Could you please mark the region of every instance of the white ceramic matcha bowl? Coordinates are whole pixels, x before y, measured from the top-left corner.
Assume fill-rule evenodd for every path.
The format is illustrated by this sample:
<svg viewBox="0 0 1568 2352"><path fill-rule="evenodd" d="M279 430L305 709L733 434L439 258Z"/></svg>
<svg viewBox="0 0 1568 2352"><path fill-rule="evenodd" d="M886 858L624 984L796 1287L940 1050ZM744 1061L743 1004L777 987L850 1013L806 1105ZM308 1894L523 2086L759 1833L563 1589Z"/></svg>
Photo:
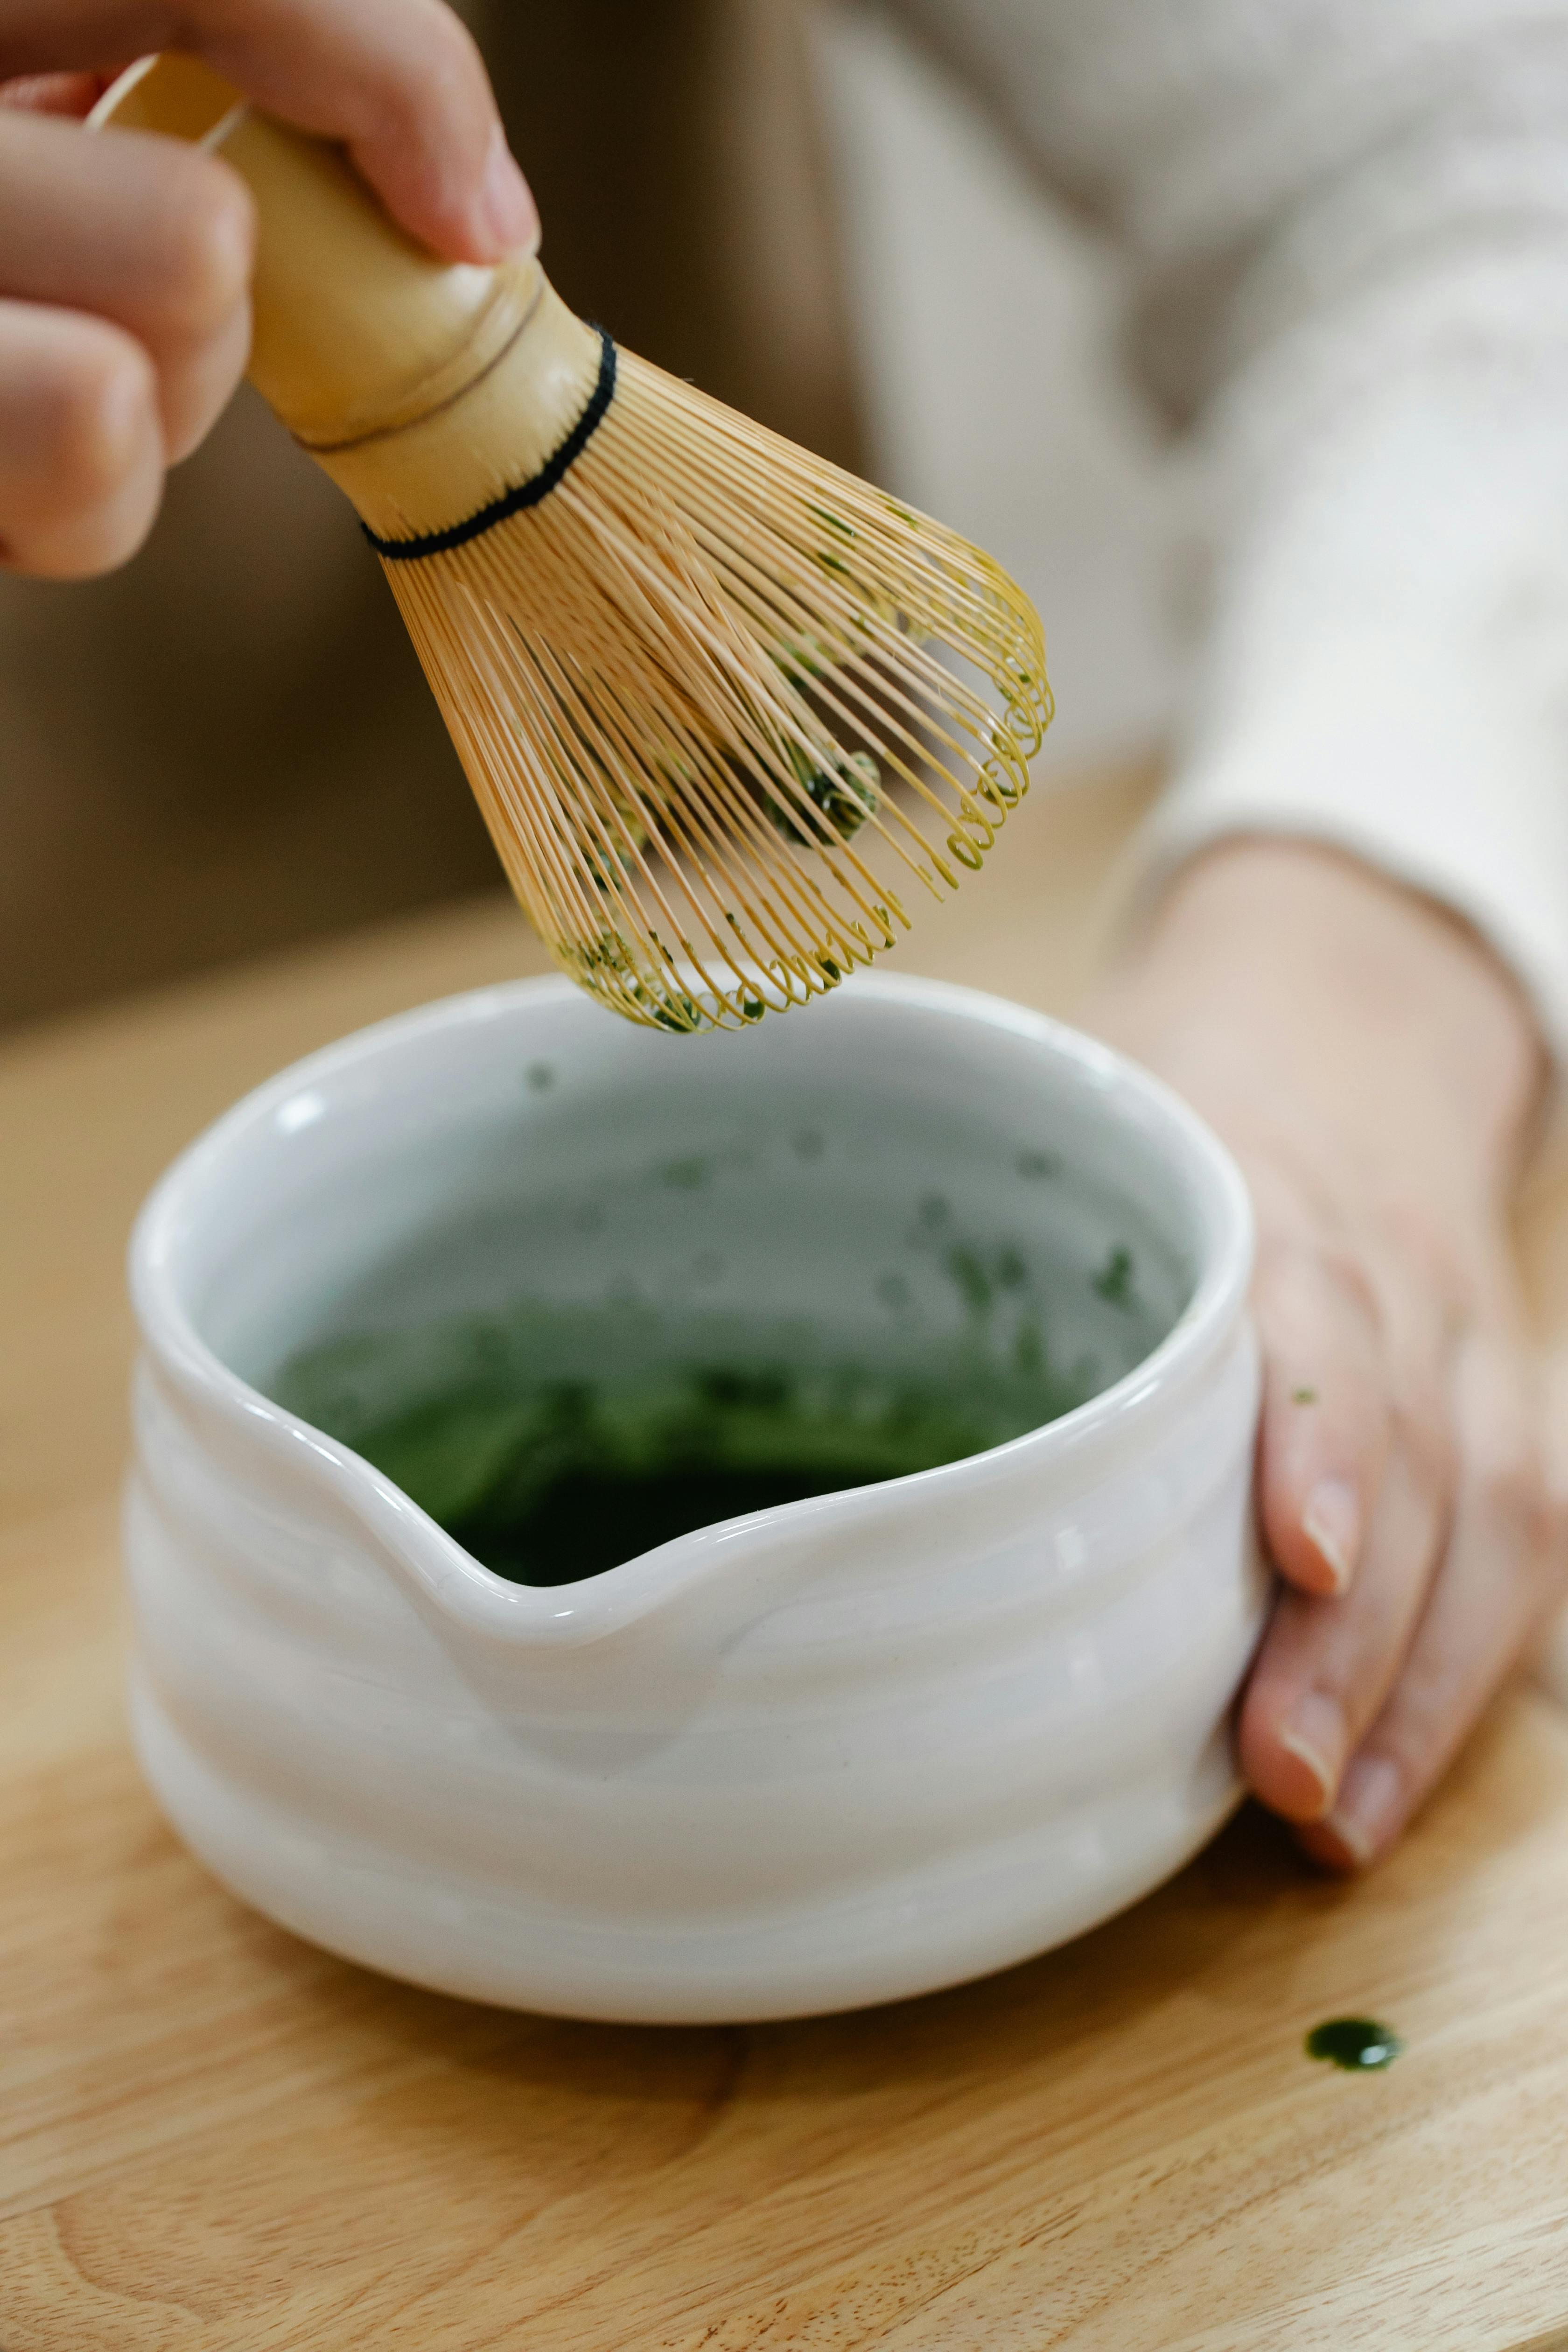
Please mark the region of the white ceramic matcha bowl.
<svg viewBox="0 0 1568 2352"><path fill-rule="evenodd" d="M1266 1601L1248 1502L1258 1374L1246 1309L1251 1221L1236 1170L1201 1123L1159 1085L1081 1035L994 999L917 980L863 978L808 1012L737 1037L670 1038L622 1024L563 981L524 982L441 1003L350 1038L277 1077L218 1122L163 1178L137 1226L131 1269L142 1339L126 1544L134 1605L133 1725L145 1771L176 1828L230 1887L287 1927L340 1953L425 1984L496 2002L605 2020L713 2021L802 2014L915 1993L1009 1964L1084 1930L1160 1883L1207 1839L1236 1801L1227 1717ZM805 1314L870 1348L891 1317L993 1312L942 1284L955 1245L1047 1265L1049 1337L1070 1355L1153 1341L1098 1395L1042 1429L944 1468L763 1511L668 1542L591 1580L536 1588L493 1576L363 1459L267 1399L279 1365L300 1345L528 1294L570 1300L631 1285L655 1300L704 1283L731 1307Z"/></svg>

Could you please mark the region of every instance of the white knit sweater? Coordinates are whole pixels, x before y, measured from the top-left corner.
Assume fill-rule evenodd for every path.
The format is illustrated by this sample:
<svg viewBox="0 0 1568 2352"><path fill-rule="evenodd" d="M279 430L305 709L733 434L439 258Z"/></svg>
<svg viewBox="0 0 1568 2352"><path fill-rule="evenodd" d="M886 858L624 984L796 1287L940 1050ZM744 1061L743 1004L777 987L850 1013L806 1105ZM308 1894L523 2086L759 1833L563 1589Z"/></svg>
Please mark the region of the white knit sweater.
<svg viewBox="0 0 1568 2352"><path fill-rule="evenodd" d="M1213 611L1182 760L1149 846L1161 861L1238 828L1313 835L1351 846L1466 913L1511 962L1532 993L1561 1055L1568 1055L1568 0L897 0L897 10L968 77L1056 191L1113 232L1132 261L1137 290L1128 351L1146 386L1202 453L1213 523Z"/></svg>

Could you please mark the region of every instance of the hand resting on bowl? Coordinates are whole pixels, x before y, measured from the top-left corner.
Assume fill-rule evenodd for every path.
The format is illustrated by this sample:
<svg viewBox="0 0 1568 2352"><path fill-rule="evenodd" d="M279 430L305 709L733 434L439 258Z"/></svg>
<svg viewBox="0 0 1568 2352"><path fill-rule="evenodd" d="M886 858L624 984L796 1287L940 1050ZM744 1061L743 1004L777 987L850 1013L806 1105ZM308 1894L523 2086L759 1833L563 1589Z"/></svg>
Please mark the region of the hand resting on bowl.
<svg viewBox="0 0 1568 2352"><path fill-rule="evenodd" d="M1523 997L1486 948L1449 916L1339 854L1289 842L1238 841L1210 851L1184 870L1086 1022L1176 1086L1227 1141L1249 1182L1259 1228L1254 1305L1267 1362L1258 1486L1264 1535L1284 1583L1239 1718L1241 1764L1258 1797L1294 1823L1310 1853L1336 1867L1363 1866L1390 1848L1450 1763L1482 1707L1562 1596L1568 1578L1568 1520L1552 1470L1509 1229L1510 1211L1542 1086L1543 1054Z"/></svg>

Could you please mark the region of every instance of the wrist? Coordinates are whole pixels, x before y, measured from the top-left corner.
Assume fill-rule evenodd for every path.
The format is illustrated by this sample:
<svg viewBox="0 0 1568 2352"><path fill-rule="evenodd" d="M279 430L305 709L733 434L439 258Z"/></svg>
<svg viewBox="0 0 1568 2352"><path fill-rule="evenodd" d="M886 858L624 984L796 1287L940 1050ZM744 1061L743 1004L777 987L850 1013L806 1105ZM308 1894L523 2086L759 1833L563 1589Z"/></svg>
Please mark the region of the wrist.
<svg viewBox="0 0 1568 2352"><path fill-rule="evenodd" d="M1432 1148L1437 1137L1479 1185L1505 1189L1515 1177L1543 1089L1548 1059L1532 1011L1517 981L1486 943L1458 917L1348 855L1308 842L1244 837L1217 844L1181 868L1119 961L1095 1009L1099 1024L1198 1098L1215 1083L1256 1087L1261 1102L1287 1097L1310 1118L1347 1115L1385 1160Z"/></svg>

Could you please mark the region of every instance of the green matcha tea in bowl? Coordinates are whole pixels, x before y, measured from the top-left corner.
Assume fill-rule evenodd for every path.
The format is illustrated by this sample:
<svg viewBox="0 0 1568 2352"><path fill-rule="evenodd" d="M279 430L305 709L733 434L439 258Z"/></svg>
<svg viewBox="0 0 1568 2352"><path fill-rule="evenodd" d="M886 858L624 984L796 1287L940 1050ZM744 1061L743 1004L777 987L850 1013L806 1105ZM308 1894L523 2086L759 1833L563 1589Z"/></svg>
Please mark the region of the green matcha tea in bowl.
<svg viewBox="0 0 1568 2352"><path fill-rule="evenodd" d="M868 975L796 1022L693 1040L628 1027L560 981L524 982L431 1006L330 1047L244 1101L177 1162L142 1213L132 1261L143 1346L127 1541L135 1616L133 1714L142 1763L173 1822L221 1878L283 1925L353 1958L458 1994L583 2017L701 2021L807 2013L925 1990L1037 1953L1137 1899L1205 1841L1237 1799L1226 1717L1265 1605L1248 1496L1258 1372L1245 1307L1251 1227L1238 1175L1201 1123L1149 1077L1062 1026L968 991Z"/></svg>

